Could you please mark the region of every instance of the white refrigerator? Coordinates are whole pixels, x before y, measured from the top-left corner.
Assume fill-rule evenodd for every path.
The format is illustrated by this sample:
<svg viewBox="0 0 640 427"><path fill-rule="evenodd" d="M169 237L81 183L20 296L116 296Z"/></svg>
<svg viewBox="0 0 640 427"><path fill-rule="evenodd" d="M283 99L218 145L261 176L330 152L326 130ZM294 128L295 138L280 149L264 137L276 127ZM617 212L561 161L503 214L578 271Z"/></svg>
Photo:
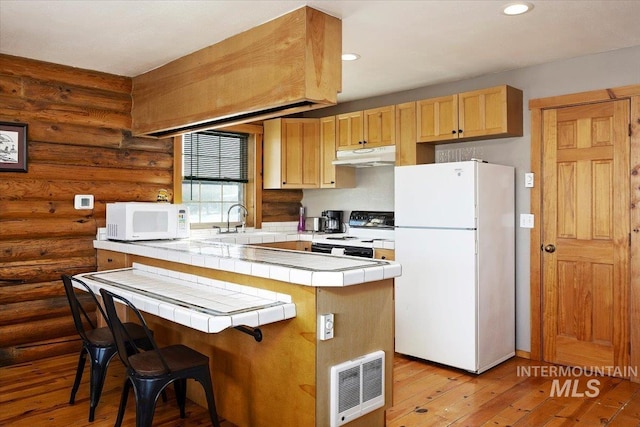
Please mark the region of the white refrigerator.
<svg viewBox="0 0 640 427"><path fill-rule="evenodd" d="M482 372L513 356L515 352L515 239L514 167L471 161L395 167L395 255L402 268L402 276L395 279L395 351L400 353L477 373Z"/></svg>

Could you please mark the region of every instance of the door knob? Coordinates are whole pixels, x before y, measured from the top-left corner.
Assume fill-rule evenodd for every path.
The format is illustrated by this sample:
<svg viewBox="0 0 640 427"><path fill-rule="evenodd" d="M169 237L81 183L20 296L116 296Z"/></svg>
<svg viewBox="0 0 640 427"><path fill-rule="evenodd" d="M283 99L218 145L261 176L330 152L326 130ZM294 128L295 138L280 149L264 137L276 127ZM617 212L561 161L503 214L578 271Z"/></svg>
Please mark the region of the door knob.
<svg viewBox="0 0 640 427"><path fill-rule="evenodd" d="M556 248L553 244L549 244L545 246L544 249L546 252L551 253L555 252Z"/></svg>

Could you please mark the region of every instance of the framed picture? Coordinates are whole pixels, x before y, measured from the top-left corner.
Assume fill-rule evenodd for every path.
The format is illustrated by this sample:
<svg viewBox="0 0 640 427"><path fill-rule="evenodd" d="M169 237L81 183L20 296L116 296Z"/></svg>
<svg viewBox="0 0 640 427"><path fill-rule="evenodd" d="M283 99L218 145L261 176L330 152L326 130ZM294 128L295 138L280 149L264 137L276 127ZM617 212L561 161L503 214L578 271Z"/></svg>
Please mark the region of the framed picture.
<svg viewBox="0 0 640 427"><path fill-rule="evenodd" d="M27 172L27 124L0 122L0 172Z"/></svg>

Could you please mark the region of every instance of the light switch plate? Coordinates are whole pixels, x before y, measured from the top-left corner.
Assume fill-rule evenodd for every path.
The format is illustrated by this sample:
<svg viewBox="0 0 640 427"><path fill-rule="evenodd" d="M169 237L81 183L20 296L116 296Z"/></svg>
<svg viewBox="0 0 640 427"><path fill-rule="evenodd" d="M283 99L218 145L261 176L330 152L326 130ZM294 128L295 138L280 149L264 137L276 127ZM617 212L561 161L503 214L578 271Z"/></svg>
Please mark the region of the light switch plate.
<svg viewBox="0 0 640 427"><path fill-rule="evenodd" d="M525 173L525 187L528 188L533 188L534 186L534 173Z"/></svg>
<svg viewBox="0 0 640 427"><path fill-rule="evenodd" d="M319 332L319 340L328 340L334 338L334 314L329 313L320 315L319 326L320 331Z"/></svg>
<svg viewBox="0 0 640 427"><path fill-rule="evenodd" d="M74 208L78 210L93 209L94 207L94 196L92 195L75 195L74 200Z"/></svg>
<svg viewBox="0 0 640 427"><path fill-rule="evenodd" d="M520 214L520 227L523 228L534 228L534 215L532 214Z"/></svg>

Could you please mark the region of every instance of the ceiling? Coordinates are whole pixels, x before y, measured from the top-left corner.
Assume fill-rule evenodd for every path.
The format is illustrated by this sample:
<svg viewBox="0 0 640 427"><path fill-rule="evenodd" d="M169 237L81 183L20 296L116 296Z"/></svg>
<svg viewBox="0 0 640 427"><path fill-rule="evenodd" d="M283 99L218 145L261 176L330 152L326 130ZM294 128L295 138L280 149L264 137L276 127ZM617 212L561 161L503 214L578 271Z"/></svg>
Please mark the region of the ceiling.
<svg viewBox="0 0 640 427"><path fill-rule="evenodd" d="M135 76L305 5L313 7L343 19L343 52L355 52L362 56L358 61L343 63L343 91L337 99L342 102L360 99L568 58L640 45L640 0L622 1L529 0L535 7L525 15L510 17L502 14L501 7L510 0L491 1L475 0L346 1L190 0L0 0L0 53L14 55L126 76Z"/></svg>

